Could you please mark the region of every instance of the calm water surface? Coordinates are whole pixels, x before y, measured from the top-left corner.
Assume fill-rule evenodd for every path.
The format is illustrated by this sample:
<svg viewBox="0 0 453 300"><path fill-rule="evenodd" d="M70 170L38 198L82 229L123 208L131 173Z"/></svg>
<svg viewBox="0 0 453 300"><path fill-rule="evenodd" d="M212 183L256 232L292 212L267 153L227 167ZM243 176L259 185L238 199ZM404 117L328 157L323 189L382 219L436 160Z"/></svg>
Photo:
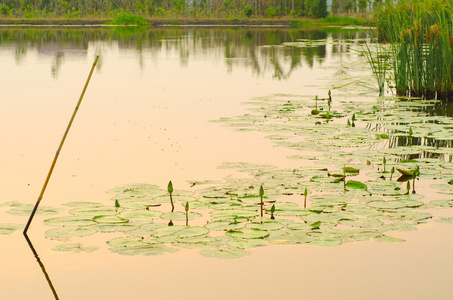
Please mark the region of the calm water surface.
<svg viewBox="0 0 453 300"><path fill-rule="evenodd" d="M212 29L157 29L144 30L86 29L82 30L0 29L1 98L0 107L1 148L0 202L15 201L35 203L59 142L79 96L95 56L100 54L100 60L78 114L59 159L42 204L56 208L69 201L95 201L110 203L106 190L127 183L150 183L165 187L171 179L176 189L189 189L188 180L218 179L235 174L230 170L216 168L223 162L247 162L296 168L301 163L285 158L296 151L277 147L257 132L235 132L210 120L247 113L244 103L252 98L278 94L325 96L336 77L353 65L362 74L370 75L368 68L350 47L359 44L364 36L358 32L342 30ZM223 260L203 257L193 250L183 250L173 254L158 256L123 256L110 253L106 247L89 254L58 253L49 250L59 243L45 238L43 220L47 217L35 217L28 234L46 269L60 299L228 299L237 298L260 299L385 299L450 299L453 289L450 283L453 274L452 227L442 224L422 226L419 231L404 233L405 243L362 242L327 248L303 246L272 246L256 249L251 256L234 260ZM18 233L0 237L0 299L54 299L53 294L40 267L22 235ZM0 210L2 223L25 223L28 217L9 215ZM312 39L314 44L304 48L281 46L302 39Z"/></svg>

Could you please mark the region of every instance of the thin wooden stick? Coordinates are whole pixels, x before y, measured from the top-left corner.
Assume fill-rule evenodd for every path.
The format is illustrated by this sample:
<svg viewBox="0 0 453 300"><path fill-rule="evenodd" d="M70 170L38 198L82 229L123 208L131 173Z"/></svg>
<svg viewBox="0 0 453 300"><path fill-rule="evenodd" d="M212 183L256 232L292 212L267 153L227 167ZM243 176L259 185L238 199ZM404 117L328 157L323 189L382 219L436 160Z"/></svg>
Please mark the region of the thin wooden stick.
<svg viewBox="0 0 453 300"><path fill-rule="evenodd" d="M25 236L35 214L42 199L47 186L54 168L59 155L65 140L67 136L76 114L79 108L86 90L97 62L99 58L97 55L93 64L85 85L77 104L61 141L59 146L57 150L46 179L43 186L40 194L35 205L23 232Z"/></svg>

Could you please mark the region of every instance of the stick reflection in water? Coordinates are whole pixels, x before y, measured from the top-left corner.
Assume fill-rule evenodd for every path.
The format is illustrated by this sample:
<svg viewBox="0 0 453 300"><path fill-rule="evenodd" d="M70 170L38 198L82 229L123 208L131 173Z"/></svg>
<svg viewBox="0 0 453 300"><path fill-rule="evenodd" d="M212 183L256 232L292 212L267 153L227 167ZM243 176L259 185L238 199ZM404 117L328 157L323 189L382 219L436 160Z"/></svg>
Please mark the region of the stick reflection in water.
<svg viewBox="0 0 453 300"><path fill-rule="evenodd" d="M27 234L24 234L24 236L27 242L37 261L45 277L54 296L56 300L59 300L58 294L57 293L47 272L44 265L41 260L33 245L31 241L28 237Z"/></svg>

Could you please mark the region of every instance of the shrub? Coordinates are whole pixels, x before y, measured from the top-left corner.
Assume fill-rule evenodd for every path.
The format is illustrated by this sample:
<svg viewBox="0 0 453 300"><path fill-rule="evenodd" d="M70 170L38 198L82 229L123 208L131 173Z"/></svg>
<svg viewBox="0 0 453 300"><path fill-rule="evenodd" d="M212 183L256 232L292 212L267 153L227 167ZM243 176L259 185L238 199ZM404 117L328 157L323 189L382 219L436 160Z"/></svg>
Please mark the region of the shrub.
<svg viewBox="0 0 453 300"><path fill-rule="evenodd" d="M243 12L246 17L249 18L253 15L255 11L254 10L251 6L247 5L248 6L244 7Z"/></svg>
<svg viewBox="0 0 453 300"><path fill-rule="evenodd" d="M119 25L148 25L149 21L145 19L145 18L141 16L133 15L122 12L121 11L110 23L110 24Z"/></svg>

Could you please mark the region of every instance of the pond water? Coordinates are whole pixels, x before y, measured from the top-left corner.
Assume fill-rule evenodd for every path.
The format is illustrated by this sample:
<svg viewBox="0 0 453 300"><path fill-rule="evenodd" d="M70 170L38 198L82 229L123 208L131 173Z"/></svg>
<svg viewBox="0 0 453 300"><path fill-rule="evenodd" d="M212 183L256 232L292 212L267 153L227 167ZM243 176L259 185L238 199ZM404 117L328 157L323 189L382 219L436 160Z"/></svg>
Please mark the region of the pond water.
<svg viewBox="0 0 453 300"><path fill-rule="evenodd" d="M31 248L20 231L0 236L0 299L7 299L200 299L229 299L236 297L255 299L299 299L306 296L315 299L448 299L453 292L450 282L453 268L451 210L451 156L451 105L435 102L398 101L390 95L378 97L377 86L365 59L359 52L366 38L362 31L333 28L319 30L166 28L162 29L89 29L2 28L0 32L0 80L2 88L0 119L3 142L1 148L0 224L25 224L38 195L96 55L100 58L81 106L62 151L42 202L41 209L53 214L36 216L28 232ZM404 213L416 221L384 234L386 241L406 240L402 242L378 242L379 238L340 243L338 237L323 236L323 247L270 235L274 245L246 249L247 257L224 259L202 255L197 247L182 247L177 252L158 255L122 255L110 250L106 242L125 235L118 232L102 233L80 238L54 239L43 220L68 215L68 203L95 202L114 208L116 198L121 205L129 200L114 194L125 194L137 183L154 185L165 194L168 182L172 181L176 198L187 199L201 190L207 198L214 192L241 188L234 197L258 195L259 183L264 185L266 194L274 198L277 210L280 202L302 203L304 187L309 186L309 207L318 205L310 198L332 192L340 198L347 194L342 183L333 182L320 167L337 174L346 165L360 169L360 176L348 178L367 183L368 191L384 190L375 180L383 175L389 183L389 169L393 166L404 169L402 160L417 159L421 172L416 184L417 194L410 195ZM396 211L381 207L383 202L355 191L350 198L367 199L368 207L378 206L372 213L392 214ZM287 171L295 173L310 170L296 184L298 192L282 192L281 186L288 186ZM55 251L58 246L76 242L98 247L92 252ZM332 92L332 121L326 116L328 90ZM193 200L191 211L203 213L209 207ZM210 221L209 212L190 224L200 227ZM345 124L353 115L357 115L355 132ZM311 113L319 96L320 119ZM292 225L301 215L295 214L284 222ZM170 205L167 200L156 210L169 211ZM414 210L430 214L429 219L413 214ZM183 200L176 203L176 211L184 212ZM406 188L406 182L390 186L395 190ZM387 157L387 173L383 173L382 158ZM184 221L174 220L175 225L183 227ZM336 227L347 226L345 221Z"/></svg>

